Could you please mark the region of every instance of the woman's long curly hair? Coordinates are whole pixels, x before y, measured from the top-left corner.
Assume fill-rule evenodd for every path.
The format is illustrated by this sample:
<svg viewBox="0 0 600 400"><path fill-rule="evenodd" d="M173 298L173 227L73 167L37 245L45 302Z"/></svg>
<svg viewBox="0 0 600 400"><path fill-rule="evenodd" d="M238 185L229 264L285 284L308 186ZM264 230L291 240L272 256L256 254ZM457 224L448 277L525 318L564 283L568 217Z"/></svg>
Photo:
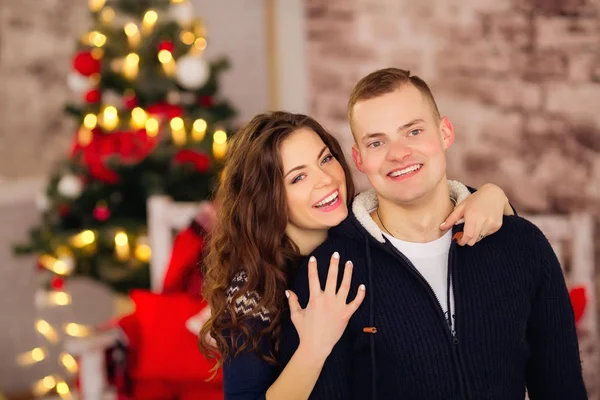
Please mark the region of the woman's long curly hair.
<svg viewBox="0 0 600 400"><path fill-rule="evenodd" d="M205 265L203 296L208 302L212 312L210 319L203 325L200 335L201 349L206 356L217 359L216 368L220 367L224 360L247 349L254 351L267 361L274 363L278 349L282 315L288 306L284 294L291 274L289 268L298 262L299 254L298 248L286 234L288 215L280 150L282 142L295 131L301 128L311 128L323 141L341 165L346 175L348 202L354 197L354 187L349 169L339 144L318 122L308 116L283 112L272 112L258 115L232 137L216 198L218 206L216 226L211 234ZM239 296L255 290L261 297L255 309L256 313L264 307L269 312L270 324L258 332L252 322L254 311L241 316L234 310L234 305ZM227 301L227 290L235 276L242 270L247 274L247 281L234 296L232 301ZM268 355L260 351L259 343L262 338L267 339L271 349ZM216 348L207 341L208 335L216 341Z"/></svg>

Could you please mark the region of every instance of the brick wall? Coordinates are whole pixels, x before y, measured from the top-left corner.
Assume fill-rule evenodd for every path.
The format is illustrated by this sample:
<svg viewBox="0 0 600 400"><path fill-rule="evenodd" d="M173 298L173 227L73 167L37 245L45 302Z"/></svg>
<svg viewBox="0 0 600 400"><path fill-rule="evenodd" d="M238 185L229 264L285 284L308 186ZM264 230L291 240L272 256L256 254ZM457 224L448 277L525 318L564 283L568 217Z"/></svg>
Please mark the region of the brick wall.
<svg viewBox="0 0 600 400"><path fill-rule="evenodd" d="M346 103L352 87L362 76L378 68L393 66L409 69L430 83L442 113L450 118L455 127L456 141L449 155L449 176L476 186L492 181L504 188L519 211L534 214L565 214L584 211L595 215L595 231L599 232L600 208L600 2L596 0L418 0L306 0L311 113L340 139L344 148L349 150L352 142L346 118ZM599 397L600 373L595 357L586 361L588 385L593 398ZM595 247L596 271L600 255L600 236L596 232ZM358 176L359 186L366 187L366 180Z"/></svg>

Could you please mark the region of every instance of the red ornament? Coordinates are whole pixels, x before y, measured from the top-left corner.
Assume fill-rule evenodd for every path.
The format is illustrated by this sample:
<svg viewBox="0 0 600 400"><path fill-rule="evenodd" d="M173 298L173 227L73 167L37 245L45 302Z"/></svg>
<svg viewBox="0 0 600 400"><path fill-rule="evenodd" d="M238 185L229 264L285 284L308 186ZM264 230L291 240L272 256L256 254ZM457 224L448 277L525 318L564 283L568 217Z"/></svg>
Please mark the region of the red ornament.
<svg viewBox="0 0 600 400"><path fill-rule="evenodd" d="M105 221L109 219L111 214L109 207L104 204L99 204L94 208L93 213L94 218L98 220L99 221Z"/></svg>
<svg viewBox="0 0 600 400"><path fill-rule="evenodd" d="M71 212L70 207L66 204L61 204L58 208L58 212L61 217L64 217L68 216Z"/></svg>
<svg viewBox="0 0 600 400"><path fill-rule="evenodd" d="M137 106L138 106L138 100L134 93L129 95L125 95L123 98L124 107L131 110Z"/></svg>
<svg viewBox="0 0 600 400"><path fill-rule="evenodd" d="M158 50L160 51L162 50L166 50L172 53L174 50L174 43L169 40L164 40L166 41L161 41L158 46Z"/></svg>
<svg viewBox="0 0 600 400"><path fill-rule="evenodd" d="M207 108L209 108L213 106L214 104L214 100L212 96L204 95L206 96L200 96L199 100L199 104L204 107Z"/></svg>
<svg viewBox="0 0 600 400"><path fill-rule="evenodd" d="M96 89L93 89L88 91L85 95L85 100L87 103L92 104L99 103L101 99L101 94L100 90Z"/></svg>
<svg viewBox="0 0 600 400"><path fill-rule="evenodd" d="M197 172L201 172L202 173L207 172L210 168L210 159L205 153L187 149L183 149L185 150L181 150L175 155L173 160L175 164L183 165L184 164L191 164Z"/></svg>
<svg viewBox="0 0 600 400"><path fill-rule="evenodd" d="M57 276L55 276L51 281L50 285L53 290L62 290L64 287L65 282L63 277Z"/></svg>
<svg viewBox="0 0 600 400"><path fill-rule="evenodd" d="M87 168L91 179L98 180L110 184L115 184L119 182L119 175L109 168L109 161L113 160L120 164L125 164L129 165L138 163L145 159L155 148L160 138L159 136L153 137L149 136L144 129L133 131L117 131L110 134L105 134L98 128L92 129L92 141L84 147L77 139L77 133L75 136L70 154L71 158L80 162Z"/></svg>
<svg viewBox="0 0 600 400"><path fill-rule="evenodd" d="M101 69L101 65L100 60L93 57L91 52L87 51L81 51L74 57L73 64L73 68L79 73L84 76L88 77L94 74L99 73Z"/></svg>

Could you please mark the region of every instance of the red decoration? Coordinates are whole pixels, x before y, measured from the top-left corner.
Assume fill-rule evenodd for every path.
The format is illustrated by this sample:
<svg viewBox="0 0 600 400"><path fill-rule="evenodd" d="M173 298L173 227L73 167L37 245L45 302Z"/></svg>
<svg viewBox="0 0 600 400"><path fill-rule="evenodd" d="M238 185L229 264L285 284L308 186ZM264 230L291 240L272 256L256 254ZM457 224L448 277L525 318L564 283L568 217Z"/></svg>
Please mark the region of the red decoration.
<svg viewBox="0 0 600 400"><path fill-rule="evenodd" d="M85 95L85 101L90 104L94 104L100 102L101 98L101 94L100 90L96 89L93 89L88 91Z"/></svg>
<svg viewBox="0 0 600 400"><path fill-rule="evenodd" d="M99 221L105 221L109 219L111 214L110 210L107 205L103 204L99 204L94 208L93 213L94 218L98 220Z"/></svg>
<svg viewBox="0 0 600 400"><path fill-rule="evenodd" d="M91 52L87 51L81 51L74 57L73 62L73 68L82 75L88 77L94 74L99 73L101 69L101 65L100 60L94 58Z"/></svg>
<svg viewBox="0 0 600 400"><path fill-rule="evenodd" d="M181 106L175 105L170 104L165 102L159 102L161 103L156 103L148 107L147 110L148 114L160 118L165 118L170 120L176 117L181 117L183 114L183 110Z"/></svg>
<svg viewBox="0 0 600 400"><path fill-rule="evenodd" d="M71 154L72 158L81 157L82 163L86 166L91 177L100 181L111 184L115 184L119 182L119 176L107 166L109 160L114 159L119 163L126 164L134 164L139 162L146 158L156 145L158 137L149 137L144 129L131 132L128 131L124 132L119 131L108 134L103 134L99 128L95 128L92 132L93 138L91 143L84 147L75 139Z"/></svg>
<svg viewBox="0 0 600 400"><path fill-rule="evenodd" d="M214 98L211 96L206 95L204 96L200 96L199 100L199 104L203 107L208 108L212 107L214 104Z"/></svg>
<svg viewBox="0 0 600 400"><path fill-rule="evenodd" d="M62 290L64 287L65 282L63 277L57 276L55 276L51 281L50 285L53 290Z"/></svg>
<svg viewBox="0 0 600 400"><path fill-rule="evenodd" d="M158 46L158 50L160 51L162 50L166 50L172 53L174 49L174 43L169 40L164 40L166 41L161 41Z"/></svg>
<svg viewBox="0 0 600 400"><path fill-rule="evenodd" d="M204 234L189 226L176 236L161 295L135 289L130 295L136 306L132 314L102 324L102 329L111 329L118 325L127 338L124 369L115 372L120 381L111 381L117 388L119 400L133 399L144 400L175 398L182 400L193 400L197 399L210 400L223 399L222 382L222 372L219 371L215 380L206 380L212 373L213 360L206 360L198 350L197 334L190 331L189 317L198 317L198 313L205 309L206 304L200 294L202 278L199 266L204 242ZM157 345L164 342L174 343L169 349ZM123 374L127 385L123 385L119 374ZM113 368L119 368L111 357Z"/></svg>
<svg viewBox="0 0 600 400"><path fill-rule="evenodd" d="M587 299L585 287L581 286L573 287L569 292L570 297L575 317L576 323L579 323L584 314L587 302Z"/></svg>
<svg viewBox="0 0 600 400"><path fill-rule="evenodd" d="M185 293L159 294L141 290L133 290L130 295L134 303L140 337L139 346L138 361L132 374L135 378L148 379L161 379L173 381L193 381L204 382L211 374L210 370L214 364L206 359L198 349L198 337L186 328L186 321L197 314L206 306L206 302L200 297L192 297ZM177 343L177 352L173 351L173 347L155 345L159 343ZM220 385L220 379L208 382L208 387L214 384L217 389Z"/></svg>
<svg viewBox="0 0 600 400"><path fill-rule="evenodd" d="M164 280L163 287L163 293L187 293L193 296L199 296L202 288L202 276L198 268L198 264L202 254L205 244L204 236L200 235L193 228L188 227L177 234L173 242L171 257Z"/></svg>
<svg viewBox="0 0 600 400"><path fill-rule="evenodd" d="M125 108L130 109L132 109L138 106L138 100L134 93L129 95L125 95L123 98L123 101Z"/></svg>
<svg viewBox="0 0 600 400"><path fill-rule="evenodd" d="M177 164L191 164L195 170L202 173L207 172L210 168L210 158L204 153L197 151L186 149L180 151L174 156L173 161Z"/></svg>

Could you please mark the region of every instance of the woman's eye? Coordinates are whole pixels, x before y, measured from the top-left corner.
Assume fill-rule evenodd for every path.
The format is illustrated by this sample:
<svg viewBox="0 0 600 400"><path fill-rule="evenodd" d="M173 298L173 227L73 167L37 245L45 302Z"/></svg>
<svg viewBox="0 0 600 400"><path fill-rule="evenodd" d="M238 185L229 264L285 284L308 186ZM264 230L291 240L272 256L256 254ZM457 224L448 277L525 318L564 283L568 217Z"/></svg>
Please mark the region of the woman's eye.
<svg viewBox="0 0 600 400"><path fill-rule="evenodd" d="M300 175L299 175L293 178L292 182L290 183L294 184L302 180L302 178L303 180L305 176L306 175L302 174Z"/></svg>
<svg viewBox="0 0 600 400"><path fill-rule="evenodd" d="M328 155L323 159L321 164L324 164L332 160L333 158L334 157L330 154Z"/></svg>

